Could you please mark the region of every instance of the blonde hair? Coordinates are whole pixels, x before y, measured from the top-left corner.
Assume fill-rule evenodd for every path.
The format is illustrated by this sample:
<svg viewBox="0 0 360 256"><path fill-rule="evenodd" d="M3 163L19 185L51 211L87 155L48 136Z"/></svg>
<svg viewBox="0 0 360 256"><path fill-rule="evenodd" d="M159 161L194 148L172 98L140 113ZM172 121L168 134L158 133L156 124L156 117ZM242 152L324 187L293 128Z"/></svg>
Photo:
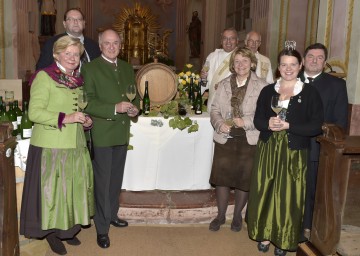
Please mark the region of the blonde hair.
<svg viewBox="0 0 360 256"><path fill-rule="evenodd" d="M61 37L54 43L53 48L53 55L54 59L56 54L57 55L64 51L67 47L72 46L76 46L79 48L80 52L80 56L82 55L84 51L84 47L82 43L81 44L80 39L71 37L67 35L68 36L63 36Z"/></svg>
<svg viewBox="0 0 360 256"><path fill-rule="evenodd" d="M236 48L233 52L230 58L229 67L230 72L232 73L236 73L234 67L234 60L236 55L240 54L241 56L249 58L251 62L251 69L253 72L256 68L257 63L257 59L255 55L250 49L246 47L241 47L243 48Z"/></svg>

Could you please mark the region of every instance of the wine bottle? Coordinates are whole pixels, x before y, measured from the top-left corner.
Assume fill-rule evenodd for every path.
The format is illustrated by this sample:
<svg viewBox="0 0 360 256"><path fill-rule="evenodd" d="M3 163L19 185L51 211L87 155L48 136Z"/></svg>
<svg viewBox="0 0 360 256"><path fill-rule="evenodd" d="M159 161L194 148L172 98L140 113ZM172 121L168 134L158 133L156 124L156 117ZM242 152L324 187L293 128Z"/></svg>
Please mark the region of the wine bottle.
<svg viewBox="0 0 360 256"><path fill-rule="evenodd" d="M2 96L0 96L0 117L2 114L3 109L2 104L3 106Z"/></svg>
<svg viewBox="0 0 360 256"><path fill-rule="evenodd" d="M16 114L17 120L18 130L19 132L17 133L19 133L21 129L20 125L21 127L22 112L18 105L18 100L15 100L14 103L14 107L13 107Z"/></svg>
<svg viewBox="0 0 360 256"><path fill-rule="evenodd" d="M24 139L30 138L32 134L32 128L33 124L30 120L28 114L28 105L27 101L24 101L23 104L23 115L21 121L21 138Z"/></svg>
<svg viewBox="0 0 360 256"><path fill-rule="evenodd" d="M0 104L1 109L0 114L1 112L0 117L0 122L3 121L10 121L8 114L6 110L6 106L5 102L2 102L1 106Z"/></svg>
<svg viewBox="0 0 360 256"><path fill-rule="evenodd" d="M200 83L197 87L197 93L196 98L194 102L194 110L196 115L198 115L202 114L202 101L201 88Z"/></svg>
<svg viewBox="0 0 360 256"><path fill-rule="evenodd" d="M191 109L193 109L193 108L195 97L193 83L193 78L190 78L190 84L188 90L188 94L189 104L191 105Z"/></svg>
<svg viewBox="0 0 360 256"><path fill-rule="evenodd" d="M18 127L16 113L13 107L13 102L9 102L9 110L8 112L9 120L13 125L13 130L12 134L13 136L17 136L18 132Z"/></svg>
<svg viewBox="0 0 360 256"><path fill-rule="evenodd" d="M150 112L150 101L148 89L148 81L145 81L145 91L143 99L143 111L144 115L148 115Z"/></svg>

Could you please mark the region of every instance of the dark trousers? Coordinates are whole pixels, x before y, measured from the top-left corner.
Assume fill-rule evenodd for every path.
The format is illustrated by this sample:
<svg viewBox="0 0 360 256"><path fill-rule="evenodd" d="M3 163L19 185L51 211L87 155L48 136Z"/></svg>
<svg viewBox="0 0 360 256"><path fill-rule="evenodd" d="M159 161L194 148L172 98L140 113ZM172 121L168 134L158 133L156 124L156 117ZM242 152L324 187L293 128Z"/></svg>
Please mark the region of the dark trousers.
<svg viewBox="0 0 360 256"><path fill-rule="evenodd" d="M111 220L115 220L117 218L117 214L119 207L119 199L123 178L124 169L127 152L127 145L120 145L122 146L102 147L94 147L94 157L93 162L95 190L96 212L94 217L94 221L96 228L98 234L107 234L109 230Z"/></svg>
<svg viewBox="0 0 360 256"><path fill-rule="evenodd" d="M303 225L304 225L304 229L310 229L311 231L312 226L312 222L314 206L315 199L316 187L318 171L318 166L319 162L315 161L309 161L308 166L308 168L306 180L306 194L305 207Z"/></svg>

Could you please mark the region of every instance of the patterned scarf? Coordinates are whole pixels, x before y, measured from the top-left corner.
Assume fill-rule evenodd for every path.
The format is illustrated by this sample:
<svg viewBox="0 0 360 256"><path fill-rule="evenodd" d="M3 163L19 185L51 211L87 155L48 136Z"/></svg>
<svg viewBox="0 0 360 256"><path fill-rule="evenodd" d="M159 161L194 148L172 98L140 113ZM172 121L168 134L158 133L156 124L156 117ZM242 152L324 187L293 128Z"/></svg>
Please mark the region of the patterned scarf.
<svg viewBox="0 0 360 256"><path fill-rule="evenodd" d="M248 77L244 86L240 87L238 87L236 79L237 74L232 74L230 78L230 83L232 94L231 101L231 105L233 108L233 112L234 117L242 117L243 115L242 107L242 103L244 99L249 81L250 80L251 72L250 73Z"/></svg>
<svg viewBox="0 0 360 256"><path fill-rule="evenodd" d="M70 89L75 89L79 87L83 86L84 82L82 77L78 68L74 70L73 75L69 75L62 72L56 64L54 61L54 63L47 67L43 69L36 71L29 81L29 83L30 87L34 79L39 71L43 71L47 73L54 81L60 84L64 85Z"/></svg>

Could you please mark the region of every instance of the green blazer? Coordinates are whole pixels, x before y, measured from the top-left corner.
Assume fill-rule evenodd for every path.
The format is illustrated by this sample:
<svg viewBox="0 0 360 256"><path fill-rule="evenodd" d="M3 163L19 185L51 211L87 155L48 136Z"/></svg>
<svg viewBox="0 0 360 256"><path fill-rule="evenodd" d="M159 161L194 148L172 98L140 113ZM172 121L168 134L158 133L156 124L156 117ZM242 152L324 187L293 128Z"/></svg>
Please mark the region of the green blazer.
<svg viewBox="0 0 360 256"><path fill-rule="evenodd" d="M34 122L34 126L30 143L36 146L46 148L76 148L77 138L76 139L78 126L82 128L81 124L67 124L60 130L58 127L58 120L60 111L67 114L77 111L77 96L82 87L74 89L70 89L63 85L56 83L45 71L40 71L36 76L31 86L30 92L29 115L30 120ZM85 147L85 141L83 138L84 144Z"/></svg>
<svg viewBox="0 0 360 256"><path fill-rule="evenodd" d="M128 84L135 84L135 78L133 69L131 65L119 59L118 58L117 67L112 64L100 56L90 62L85 64L82 68L82 73L85 81L84 88L88 96L88 105L85 110L86 113L90 114L93 119L93 124L92 133L94 146L101 147L105 147L128 144L130 131L130 119L126 113L115 113L115 104L124 101L129 101L126 96L126 89ZM138 94L133 103L139 108L139 97Z"/></svg>

